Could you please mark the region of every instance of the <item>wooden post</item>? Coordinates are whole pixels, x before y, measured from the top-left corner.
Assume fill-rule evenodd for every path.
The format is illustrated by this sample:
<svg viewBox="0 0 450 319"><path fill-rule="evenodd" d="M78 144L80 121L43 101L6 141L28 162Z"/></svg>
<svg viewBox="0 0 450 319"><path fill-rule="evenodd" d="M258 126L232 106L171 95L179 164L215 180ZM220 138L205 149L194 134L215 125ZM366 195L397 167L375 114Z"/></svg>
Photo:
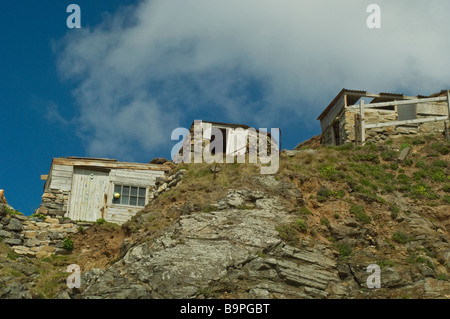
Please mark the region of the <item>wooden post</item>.
<svg viewBox="0 0 450 319"><path fill-rule="evenodd" d="M444 135L446 139L450 141L450 129L447 124L447 121L444 121Z"/></svg>
<svg viewBox="0 0 450 319"><path fill-rule="evenodd" d="M450 119L450 90L447 90L447 97L448 111L449 121Z"/></svg>
<svg viewBox="0 0 450 319"><path fill-rule="evenodd" d="M364 109L364 100L361 99L360 102L360 128L361 132L360 134L361 140L361 144L364 144L365 142L365 126Z"/></svg>
<svg viewBox="0 0 450 319"><path fill-rule="evenodd" d="M444 121L444 135L447 140L450 140L450 128L448 127L447 121ZM450 123L450 90L447 90L447 96L448 114L448 118L449 122L448 123Z"/></svg>

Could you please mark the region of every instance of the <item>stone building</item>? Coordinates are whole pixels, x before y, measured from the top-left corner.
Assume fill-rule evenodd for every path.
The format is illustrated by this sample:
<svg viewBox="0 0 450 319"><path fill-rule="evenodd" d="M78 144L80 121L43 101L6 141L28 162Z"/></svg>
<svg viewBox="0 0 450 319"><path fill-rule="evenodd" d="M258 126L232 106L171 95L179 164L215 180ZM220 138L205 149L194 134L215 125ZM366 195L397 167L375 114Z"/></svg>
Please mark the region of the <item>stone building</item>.
<svg viewBox="0 0 450 319"><path fill-rule="evenodd" d="M395 135L425 133L443 133L448 134L450 106L448 100L448 91L444 90L429 96L406 96L402 94L390 93L369 93L365 91L342 89L339 93L319 116L322 133L322 145L339 145L349 142L363 143L368 140L377 141L390 138Z"/></svg>
<svg viewBox="0 0 450 319"><path fill-rule="evenodd" d="M242 156L250 153L254 154L258 152L269 155L273 152L277 152L281 147L281 131L278 129L273 129L269 132L259 129L255 129L243 124L238 124L217 122L194 120L191 125L188 133L184 138L182 143L176 145L174 149L178 146L172 160L176 163L184 162L189 163L194 161L194 153L198 152L202 154L206 151L210 151L211 154L221 154L227 156ZM263 144L267 145L265 149L260 148ZM184 150L187 154L182 154Z"/></svg>

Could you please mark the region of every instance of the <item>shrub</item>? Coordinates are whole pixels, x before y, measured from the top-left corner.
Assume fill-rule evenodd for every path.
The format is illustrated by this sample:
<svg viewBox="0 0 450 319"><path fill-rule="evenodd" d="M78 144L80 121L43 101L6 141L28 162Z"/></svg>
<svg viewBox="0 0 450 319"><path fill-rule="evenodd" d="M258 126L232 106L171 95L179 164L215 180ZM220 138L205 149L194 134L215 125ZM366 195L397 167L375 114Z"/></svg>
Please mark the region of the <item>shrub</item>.
<svg viewBox="0 0 450 319"><path fill-rule="evenodd" d="M327 217L323 217L319 219L321 220L320 221L321 225L323 225L327 227L330 225L330 222Z"/></svg>
<svg viewBox="0 0 450 319"><path fill-rule="evenodd" d="M300 239L299 238L296 230L292 227L288 225L280 225L282 226L278 226L274 229L278 232L281 239L288 244L293 245L295 245L294 246L298 244Z"/></svg>
<svg viewBox="0 0 450 319"><path fill-rule="evenodd" d="M443 197L443 201L448 204L450 204L450 196L448 195L444 195Z"/></svg>
<svg viewBox="0 0 450 319"><path fill-rule="evenodd" d="M393 170L397 170L399 166L397 162L392 162L391 164L390 162L389 168Z"/></svg>
<svg viewBox="0 0 450 319"><path fill-rule="evenodd" d="M434 143L431 145L432 149L433 149L439 152L440 154L445 155L449 154L450 152L450 151L449 147L441 143Z"/></svg>
<svg viewBox="0 0 450 319"><path fill-rule="evenodd" d="M390 206L391 216L394 220L395 219L398 217L398 212L399 214L400 208L396 205L392 205Z"/></svg>
<svg viewBox="0 0 450 319"><path fill-rule="evenodd" d="M341 190L339 190L335 192L334 195L335 197L339 199L344 197L345 195L345 191Z"/></svg>
<svg viewBox="0 0 450 319"><path fill-rule="evenodd" d="M368 153L366 154L358 154L353 156L353 160L356 161L366 161L378 164L380 163L379 157L377 154L373 153Z"/></svg>
<svg viewBox="0 0 450 319"><path fill-rule="evenodd" d="M306 232L307 228L307 227L306 223L304 219L296 219L295 222L295 228L300 231L302 232Z"/></svg>
<svg viewBox="0 0 450 319"><path fill-rule="evenodd" d="M413 160L409 158L407 159L403 162L403 166L408 166L408 167L412 166L413 162Z"/></svg>
<svg viewBox="0 0 450 319"><path fill-rule="evenodd" d="M418 184L414 186L411 192L413 198L420 198L437 199L438 197L430 188L428 185L422 183L418 183Z"/></svg>
<svg viewBox="0 0 450 319"><path fill-rule="evenodd" d="M383 160L388 161L394 160L397 156L397 152L392 150L388 150L381 153L381 156Z"/></svg>
<svg viewBox="0 0 450 319"><path fill-rule="evenodd" d="M423 170L420 170L413 173L413 179L417 181L427 177L428 176L427 172Z"/></svg>
<svg viewBox="0 0 450 319"><path fill-rule="evenodd" d="M408 176L404 174L399 174L397 177L397 181L401 184L407 185L411 183L411 178Z"/></svg>
<svg viewBox="0 0 450 319"><path fill-rule="evenodd" d="M300 214L305 215L313 215L313 213L308 207L304 206L300 208Z"/></svg>
<svg viewBox="0 0 450 319"><path fill-rule="evenodd" d="M425 144L425 141L418 137L417 137L413 139L412 142L413 145L418 145Z"/></svg>
<svg viewBox="0 0 450 319"><path fill-rule="evenodd" d="M323 167L320 170L319 168L319 172L321 176L327 179L336 179L336 175L338 172L334 166L329 166L331 165Z"/></svg>
<svg viewBox="0 0 450 319"><path fill-rule="evenodd" d="M445 160L435 160L434 162L433 160L432 166L437 167L446 168L448 164L447 163Z"/></svg>
<svg viewBox="0 0 450 319"><path fill-rule="evenodd" d="M102 225L106 223L106 220L102 218L98 219L97 219L95 223L98 225Z"/></svg>
<svg viewBox="0 0 450 319"><path fill-rule="evenodd" d="M340 217L341 216L337 213L336 213L333 215L335 219L339 219Z"/></svg>
<svg viewBox="0 0 450 319"><path fill-rule="evenodd" d="M418 168L424 169L428 167L427 166L425 162L426 161L420 160L417 162L416 162L415 166Z"/></svg>
<svg viewBox="0 0 450 319"><path fill-rule="evenodd" d="M352 248L347 244L343 243L344 244L338 244L337 247L338 251L341 256L342 257L346 257L350 256L352 252Z"/></svg>
<svg viewBox="0 0 450 319"><path fill-rule="evenodd" d="M321 187L317 192L317 200L320 202L326 201L326 199L330 197L332 195L332 191L324 187Z"/></svg>
<svg viewBox="0 0 450 319"><path fill-rule="evenodd" d="M450 193L450 185L446 185L443 187L443 191L449 193Z"/></svg>
<svg viewBox="0 0 450 319"><path fill-rule="evenodd" d="M63 248L69 251L72 251L74 247L73 241L69 238L65 238L63 241Z"/></svg>
<svg viewBox="0 0 450 319"><path fill-rule="evenodd" d="M392 236L392 240L400 244L404 244L408 242L408 240L409 240L407 235L399 231L396 231Z"/></svg>
<svg viewBox="0 0 450 319"><path fill-rule="evenodd" d="M433 173L432 176L432 180L436 182L444 182L448 179L447 178L444 172L440 171Z"/></svg>
<svg viewBox="0 0 450 319"><path fill-rule="evenodd" d="M364 223L365 224L367 224L371 222L371 217L366 214L363 206L354 204L354 205L351 206L350 211L355 217L358 220Z"/></svg>

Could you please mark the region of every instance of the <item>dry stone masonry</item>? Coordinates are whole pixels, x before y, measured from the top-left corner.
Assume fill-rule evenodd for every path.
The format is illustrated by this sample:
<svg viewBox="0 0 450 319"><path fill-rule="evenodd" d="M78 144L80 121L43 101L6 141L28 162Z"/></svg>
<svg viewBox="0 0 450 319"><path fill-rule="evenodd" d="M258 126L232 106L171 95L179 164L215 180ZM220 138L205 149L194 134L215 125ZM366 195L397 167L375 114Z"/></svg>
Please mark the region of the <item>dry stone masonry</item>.
<svg viewBox="0 0 450 319"><path fill-rule="evenodd" d="M38 210L38 213L54 217L63 217L67 210L69 195L69 191L65 191L50 189L44 193L42 197L42 202Z"/></svg>
<svg viewBox="0 0 450 319"><path fill-rule="evenodd" d="M45 219L34 217L27 217L19 213L8 213L8 206L0 203L0 237L3 243L8 244L16 254L31 257L42 258L54 254L64 254L68 252L63 246L63 240L78 231L78 226L72 221L67 219L46 217Z"/></svg>
<svg viewBox="0 0 450 319"><path fill-rule="evenodd" d="M159 177L156 178L155 188L154 186L150 191L149 196L149 201L152 201L165 192L169 191L170 190L181 182L183 175L187 170L185 169L180 169L174 174L166 176L166 175Z"/></svg>

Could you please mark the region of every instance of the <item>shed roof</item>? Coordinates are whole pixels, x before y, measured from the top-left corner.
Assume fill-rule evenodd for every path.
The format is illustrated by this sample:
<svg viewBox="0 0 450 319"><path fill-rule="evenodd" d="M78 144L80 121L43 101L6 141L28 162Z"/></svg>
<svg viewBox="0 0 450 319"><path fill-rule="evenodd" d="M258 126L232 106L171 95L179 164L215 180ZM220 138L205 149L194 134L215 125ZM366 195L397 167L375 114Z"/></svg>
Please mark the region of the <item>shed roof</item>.
<svg viewBox="0 0 450 319"><path fill-rule="evenodd" d="M359 90L352 90L343 88L322 113L319 115L318 120L322 120L333 107L336 102L344 95L347 95L347 105L354 105L360 98L364 97L373 98L373 100L369 103L374 103L392 101L396 99L400 100L411 99L416 99L420 96L406 96L401 93L390 93L386 92L376 93L368 93L367 91Z"/></svg>
<svg viewBox="0 0 450 319"><path fill-rule="evenodd" d="M142 163L124 162L120 162L114 159L95 158L79 157L65 157L61 158L54 158L51 165L79 166L84 167L88 167L102 169L123 169L146 170L151 170L168 171L171 169L169 166L161 164L150 164Z"/></svg>

